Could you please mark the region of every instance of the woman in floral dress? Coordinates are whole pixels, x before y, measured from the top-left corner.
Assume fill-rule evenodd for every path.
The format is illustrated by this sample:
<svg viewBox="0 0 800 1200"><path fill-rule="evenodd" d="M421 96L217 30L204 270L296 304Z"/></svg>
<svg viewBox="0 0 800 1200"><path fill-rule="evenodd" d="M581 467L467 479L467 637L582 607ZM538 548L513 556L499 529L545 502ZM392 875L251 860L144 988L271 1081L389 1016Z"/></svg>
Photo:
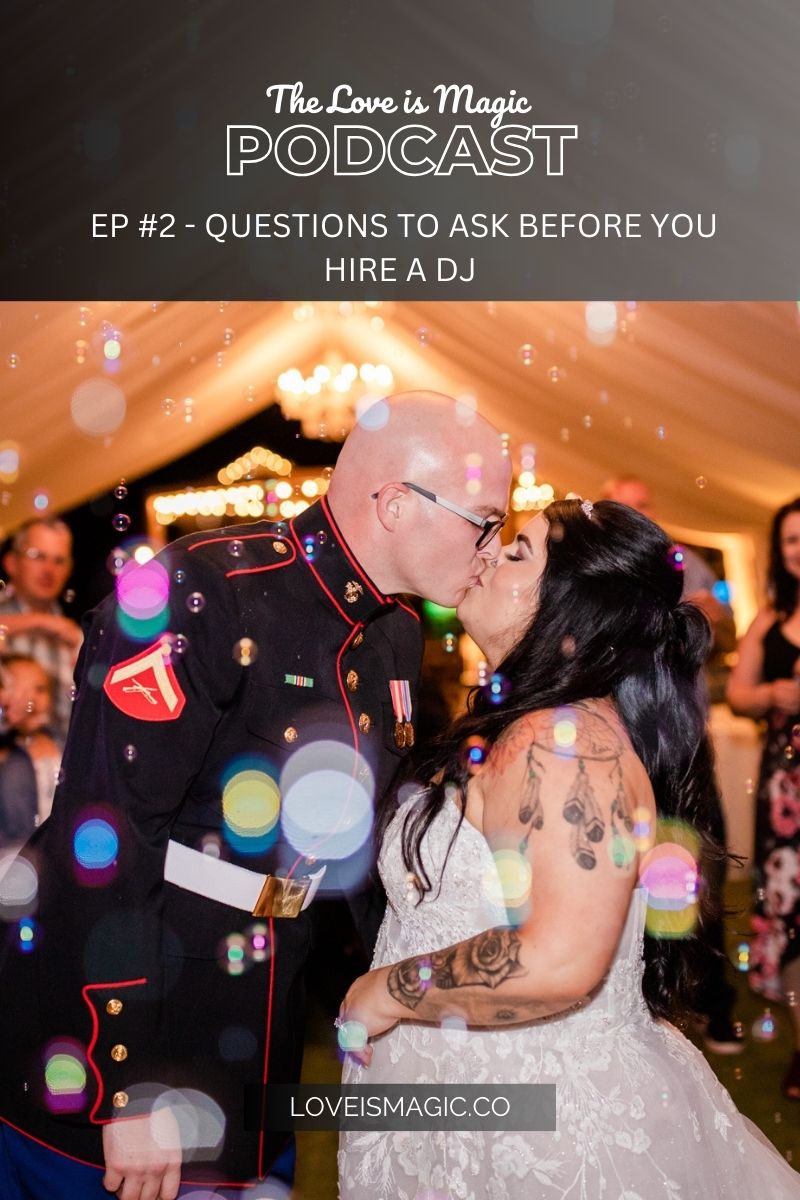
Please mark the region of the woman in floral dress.
<svg viewBox="0 0 800 1200"><path fill-rule="evenodd" d="M772 1001L787 1003L794 1027L795 1051L782 1085L788 1099L800 1100L800 875L800 496L778 510L772 526L770 573L770 605L759 612L740 644L739 661L730 678L728 700L735 713L767 720L758 789L754 864L756 889L753 923L755 936L750 953L750 979L753 989Z"/></svg>

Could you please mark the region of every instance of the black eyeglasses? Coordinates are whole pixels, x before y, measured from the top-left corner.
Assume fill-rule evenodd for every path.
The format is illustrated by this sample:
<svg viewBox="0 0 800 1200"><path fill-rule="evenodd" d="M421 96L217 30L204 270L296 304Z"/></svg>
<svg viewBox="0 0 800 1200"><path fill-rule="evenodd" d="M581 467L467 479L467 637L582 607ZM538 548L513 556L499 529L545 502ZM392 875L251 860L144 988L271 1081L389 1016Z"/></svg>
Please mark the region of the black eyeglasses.
<svg viewBox="0 0 800 1200"><path fill-rule="evenodd" d="M502 530L508 519L509 513L504 513L500 518L487 518L472 512L455 503L450 501L427 489L408 481L402 481L403 485L436 504L458 515L482 530L475 544L475 549L479 550L485 546ZM371 495L371 499L376 499L380 492L376 492Z"/></svg>

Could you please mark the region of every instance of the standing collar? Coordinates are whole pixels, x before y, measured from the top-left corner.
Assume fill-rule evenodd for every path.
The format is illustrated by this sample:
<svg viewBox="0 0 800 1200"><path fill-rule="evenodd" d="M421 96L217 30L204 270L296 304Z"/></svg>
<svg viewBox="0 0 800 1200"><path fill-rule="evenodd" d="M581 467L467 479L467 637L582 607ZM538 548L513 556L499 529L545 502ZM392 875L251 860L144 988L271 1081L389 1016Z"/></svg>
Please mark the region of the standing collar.
<svg viewBox="0 0 800 1200"><path fill-rule="evenodd" d="M381 592L359 564L354 553L348 546L332 515L327 500L323 497L290 521L289 526L299 557L304 561L316 582L342 617L351 625L364 623L381 611L394 606L395 599Z"/></svg>

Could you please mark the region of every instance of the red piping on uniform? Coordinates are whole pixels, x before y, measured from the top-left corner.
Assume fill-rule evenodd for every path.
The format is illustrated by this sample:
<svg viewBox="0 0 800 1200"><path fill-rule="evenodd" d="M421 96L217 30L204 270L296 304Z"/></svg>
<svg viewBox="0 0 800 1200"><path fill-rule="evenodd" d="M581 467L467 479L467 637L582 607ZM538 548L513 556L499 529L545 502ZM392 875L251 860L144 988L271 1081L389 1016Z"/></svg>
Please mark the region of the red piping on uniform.
<svg viewBox="0 0 800 1200"><path fill-rule="evenodd" d="M411 607L396 598L393 598L395 604L410 614L419 623L421 619L418 613Z"/></svg>
<svg viewBox="0 0 800 1200"><path fill-rule="evenodd" d="M0 1120L22 1136L45 1148L49 1151L79 1164L104 1172L106 1168L102 1165L84 1160L46 1142L27 1131L17 1126L5 1117L0 1114ZM254 1183L247 1182L243 1183L237 1182L201 1181L180 1179L181 1185L235 1188L248 1188L255 1187Z"/></svg>
<svg viewBox="0 0 800 1200"><path fill-rule="evenodd" d="M279 568L286 566L295 561L297 556L295 548L292 544L289 548L291 551L291 557L283 559L274 563L259 567L234 569L226 573L225 577L228 578L235 576L264 572ZM286 544L284 540L283 544Z"/></svg>
<svg viewBox="0 0 800 1200"><path fill-rule="evenodd" d="M331 601L337 610L343 618L349 625L353 626L355 622L341 607L333 595L324 583L308 557L304 556L304 561L311 571L319 585ZM298 549L302 550L298 537L291 522L290 521L289 526L292 535L297 545Z"/></svg>
<svg viewBox="0 0 800 1200"><path fill-rule="evenodd" d="M202 546L223 542L234 541L240 541L267 538L280 539L282 535L270 533L258 533L260 534L235 535L205 539L195 543L188 547L188 553Z"/></svg>
<svg viewBox="0 0 800 1200"><path fill-rule="evenodd" d="M103 1078L92 1056L93 1051L99 1037L99 1021L96 1009L88 996L88 992L97 989L114 989L147 984L147 977L127 981L116 981L83 985L81 990L83 998L90 1010L92 1021L92 1036L87 1049L87 1060L95 1076L98 1086L98 1095L94 1105L89 1115L90 1121L94 1124L104 1124L109 1122L112 1118L95 1121L95 1114L102 1101L104 1090Z"/></svg>
<svg viewBox="0 0 800 1200"><path fill-rule="evenodd" d="M266 1096L266 1087L268 1076L268 1064L271 1036L271 1029L273 1005L275 951L274 922L273 918L269 918L269 931L271 952L266 1029L266 1040L262 1078L262 1088L261 1127L259 1133L258 1172L259 1180L263 1179L264 1121L264 1107Z"/></svg>
<svg viewBox="0 0 800 1200"><path fill-rule="evenodd" d="M342 548L347 558L379 602L384 605L391 602L389 598L377 590L363 569L352 555L342 534L332 514L325 496L321 498L320 504L327 517L337 534Z"/></svg>

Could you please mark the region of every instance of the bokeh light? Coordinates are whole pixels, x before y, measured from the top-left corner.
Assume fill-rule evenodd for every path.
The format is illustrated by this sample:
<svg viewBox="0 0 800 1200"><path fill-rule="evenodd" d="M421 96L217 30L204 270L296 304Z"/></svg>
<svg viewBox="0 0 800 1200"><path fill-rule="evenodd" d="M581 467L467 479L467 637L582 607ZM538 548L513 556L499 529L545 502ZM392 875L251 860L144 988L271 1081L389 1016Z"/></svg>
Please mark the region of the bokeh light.
<svg viewBox="0 0 800 1200"><path fill-rule="evenodd" d="M487 742L477 734L466 739L461 752L462 758L470 773L475 773L479 771L485 762L489 751Z"/></svg>
<svg viewBox="0 0 800 1200"><path fill-rule="evenodd" d="M169 594L169 574L161 563L153 559L140 565L135 559L128 559L117 574L116 581L116 593L119 606L130 617L138 621L150 620L163 612L168 602Z"/></svg>
<svg viewBox="0 0 800 1200"><path fill-rule="evenodd" d="M77 428L90 436L99 437L109 436L117 431L123 422L126 414L126 400L122 389L107 379L93 378L80 383L72 394L70 405L72 419Z"/></svg>
<svg viewBox="0 0 800 1200"><path fill-rule="evenodd" d="M768 1007L753 1023L751 1031L753 1038L758 1041L765 1042L773 1041L779 1035L774 1016Z"/></svg>
<svg viewBox="0 0 800 1200"><path fill-rule="evenodd" d="M114 878L116 874L119 839L117 832L108 815L99 815L95 814L87 817L77 825L73 837L74 868L79 881L86 886L104 886Z"/></svg>
<svg viewBox="0 0 800 1200"><path fill-rule="evenodd" d="M222 801L225 838L235 849L244 854L261 854L274 842L276 829L281 807L280 791L275 780L265 767L267 762L256 764L252 763L228 775L223 787Z"/></svg>
<svg viewBox="0 0 800 1200"><path fill-rule="evenodd" d="M497 849L493 854L494 863L502 894L502 902L507 909L517 909L526 904L530 898L532 879L532 867L527 857L514 849Z"/></svg>
<svg viewBox="0 0 800 1200"><path fill-rule="evenodd" d="M85 1053L79 1043L69 1039L62 1039L49 1043L45 1050L44 1057L45 1102L48 1109L55 1114L80 1112L86 1106L87 1096L87 1075Z"/></svg>
<svg viewBox="0 0 800 1200"><path fill-rule="evenodd" d="M256 660L258 656L258 647L256 642L252 639L248 637L240 638L234 645L233 650L233 658L241 665L245 667L252 665Z"/></svg>
<svg viewBox="0 0 800 1200"><path fill-rule="evenodd" d="M362 1050L368 1043L368 1033L366 1027L360 1022L351 1020L345 1022L338 1028L337 1037L339 1048L344 1052Z"/></svg>
<svg viewBox="0 0 800 1200"><path fill-rule="evenodd" d="M31 861L13 851L7 851L0 856L0 919L7 922L14 922L35 911L38 895L38 875L35 867Z"/></svg>
<svg viewBox="0 0 800 1200"><path fill-rule="evenodd" d="M284 836L301 855L341 860L353 855L369 842L372 824L372 801L374 793L374 780L369 763L350 746L324 738L297 750L284 765L280 782L283 801L281 820Z"/></svg>
<svg viewBox="0 0 800 1200"><path fill-rule="evenodd" d="M193 1158L212 1159L217 1157L223 1145L226 1123L225 1115L220 1107L210 1096L196 1089L167 1089L157 1097L152 1107L152 1117L157 1123L160 1110L167 1110L177 1125L178 1143L184 1161L189 1161Z"/></svg>
<svg viewBox="0 0 800 1200"><path fill-rule="evenodd" d="M697 897L699 882L698 868L699 840L691 828L676 821L665 821L658 827L658 843L642 857L640 865L640 883L648 891L647 929L651 936L663 938L682 938L692 933L697 919Z"/></svg>

